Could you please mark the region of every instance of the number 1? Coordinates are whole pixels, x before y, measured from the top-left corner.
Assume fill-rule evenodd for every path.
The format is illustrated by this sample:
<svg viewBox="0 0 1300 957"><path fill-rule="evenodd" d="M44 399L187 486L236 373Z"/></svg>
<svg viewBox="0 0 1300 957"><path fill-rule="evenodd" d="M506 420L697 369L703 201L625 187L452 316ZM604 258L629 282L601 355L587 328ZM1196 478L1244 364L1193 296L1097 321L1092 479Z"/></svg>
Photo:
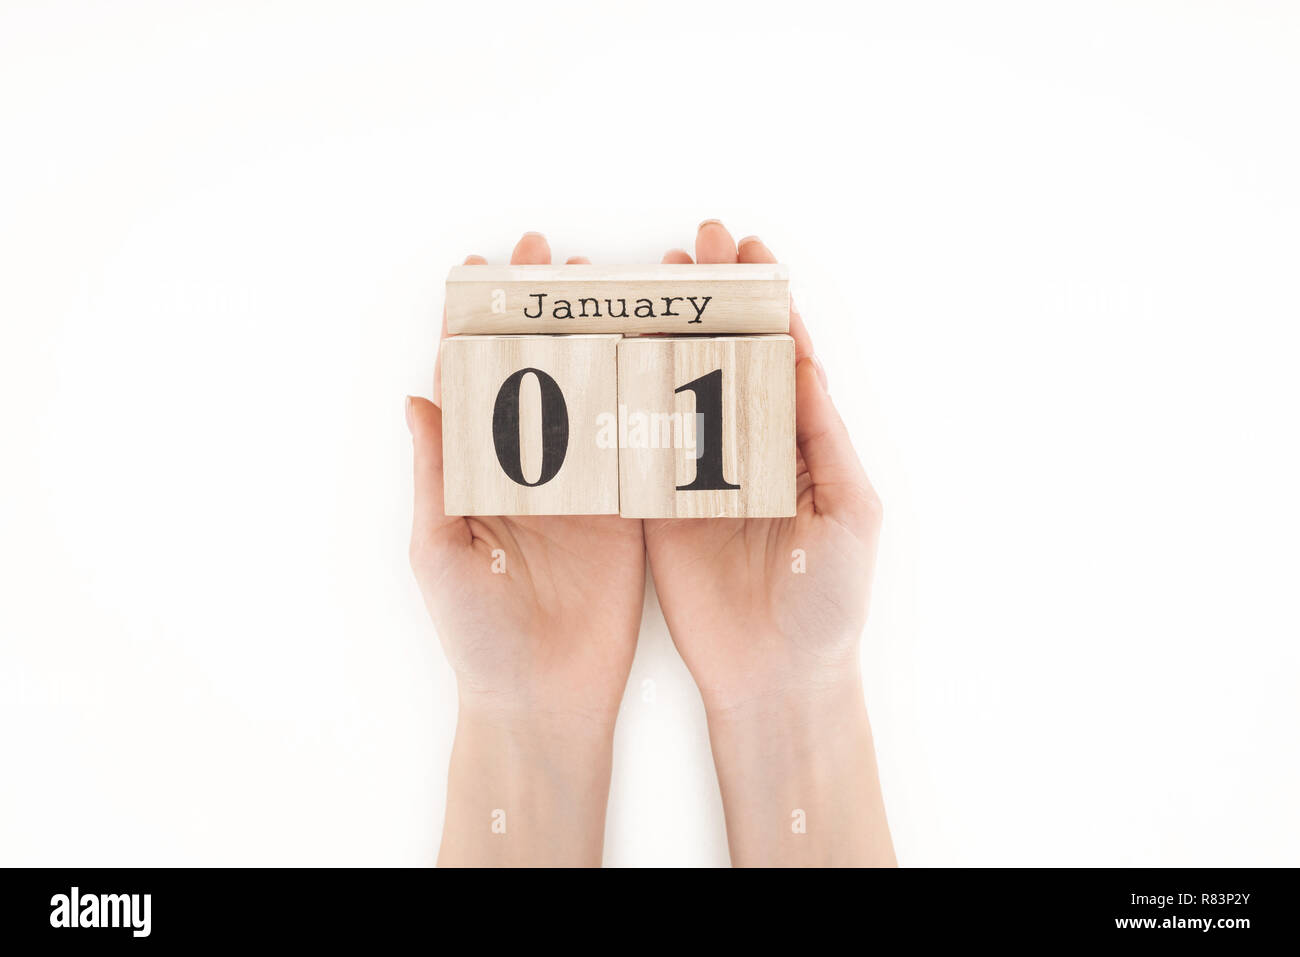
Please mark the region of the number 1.
<svg viewBox="0 0 1300 957"><path fill-rule="evenodd" d="M723 490L740 489L739 485L727 482L724 475L722 452L722 370L718 369L704 375L676 389L675 394L687 391L694 392L697 415L702 415L704 420L703 446L696 466L696 476L690 484L676 486L676 490Z"/></svg>

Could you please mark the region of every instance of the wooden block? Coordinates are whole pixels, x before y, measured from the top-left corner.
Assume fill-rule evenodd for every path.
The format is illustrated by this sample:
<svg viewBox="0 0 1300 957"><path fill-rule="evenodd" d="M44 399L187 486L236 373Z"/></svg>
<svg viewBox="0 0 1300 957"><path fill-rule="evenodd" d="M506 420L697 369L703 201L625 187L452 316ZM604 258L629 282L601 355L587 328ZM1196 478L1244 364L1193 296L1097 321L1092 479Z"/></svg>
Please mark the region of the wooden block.
<svg viewBox="0 0 1300 957"><path fill-rule="evenodd" d="M713 338L625 338L618 344L618 380L620 411L620 513L628 518L778 517L796 514L796 466L794 344L789 335Z"/></svg>
<svg viewBox="0 0 1300 957"><path fill-rule="evenodd" d="M442 344L442 395L445 510L448 515L614 514L618 512L618 452L616 438L597 441L600 414L612 419L616 408L616 350L620 337L611 335L452 337Z"/></svg>
<svg viewBox="0 0 1300 957"><path fill-rule="evenodd" d="M446 314L449 334L658 333L698 334L787 333L789 322L788 270L778 264L737 264L715 265L672 264L617 266L585 265L454 266L446 283Z"/></svg>

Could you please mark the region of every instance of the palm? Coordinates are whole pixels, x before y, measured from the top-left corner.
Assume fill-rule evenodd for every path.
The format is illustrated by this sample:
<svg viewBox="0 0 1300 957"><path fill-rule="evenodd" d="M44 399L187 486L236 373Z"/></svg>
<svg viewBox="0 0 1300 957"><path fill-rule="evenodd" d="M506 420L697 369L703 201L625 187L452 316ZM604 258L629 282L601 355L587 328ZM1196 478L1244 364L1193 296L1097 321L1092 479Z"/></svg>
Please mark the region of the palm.
<svg viewBox="0 0 1300 957"><path fill-rule="evenodd" d="M565 517L477 517L465 520L459 554L439 562L440 574L418 574L429 607L451 663L471 691L515 705L544 688L548 701L531 702L542 706L592 713L616 709L631 662L643 599L644 555L640 523L611 516L573 516Z"/></svg>
<svg viewBox="0 0 1300 957"><path fill-rule="evenodd" d="M801 476L801 495L796 517L779 519L651 520L645 522L646 547L664 615L679 651L708 702L732 704L760 694L780 692L789 684L815 681L822 670L851 660L865 616L875 542L861 540L845 526L815 511L806 476Z"/></svg>

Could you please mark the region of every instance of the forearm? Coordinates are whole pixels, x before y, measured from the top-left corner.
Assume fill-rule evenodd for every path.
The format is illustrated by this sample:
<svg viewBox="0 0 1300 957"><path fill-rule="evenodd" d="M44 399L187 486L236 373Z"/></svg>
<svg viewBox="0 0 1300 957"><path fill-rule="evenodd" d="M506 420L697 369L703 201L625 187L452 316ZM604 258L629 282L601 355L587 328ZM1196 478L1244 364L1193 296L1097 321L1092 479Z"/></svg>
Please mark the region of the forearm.
<svg viewBox="0 0 1300 957"><path fill-rule="evenodd" d="M871 732L860 682L856 673L836 685L813 694L779 695L709 712L710 735L723 801L732 860L734 866L892 866L896 863L882 799Z"/></svg>
<svg viewBox="0 0 1300 957"><path fill-rule="evenodd" d="M446 814L438 866L600 866L611 764L612 726L568 716L507 714L474 708L462 701L449 772Z"/></svg>

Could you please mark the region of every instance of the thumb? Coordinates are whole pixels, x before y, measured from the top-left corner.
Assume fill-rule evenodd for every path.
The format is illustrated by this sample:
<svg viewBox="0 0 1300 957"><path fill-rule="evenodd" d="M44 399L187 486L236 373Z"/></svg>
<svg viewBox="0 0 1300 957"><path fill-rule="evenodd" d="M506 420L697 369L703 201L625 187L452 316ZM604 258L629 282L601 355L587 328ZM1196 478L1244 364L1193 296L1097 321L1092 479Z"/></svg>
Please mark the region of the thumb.
<svg viewBox="0 0 1300 957"><path fill-rule="evenodd" d="M861 535L873 531L880 521L880 503L857 456L846 428L823 385L815 360L810 357L801 360L796 366L796 430L798 446L812 480L815 511L820 514L828 514Z"/></svg>
<svg viewBox="0 0 1300 957"><path fill-rule="evenodd" d="M431 402L422 398L408 396L406 400L406 419L413 441L414 477L414 499L411 555L413 563L426 555L429 547L437 544L445 532L459 526L460 532L469 540L468 526L461 517L444 515L444 501L441 410Z"/></svg>

